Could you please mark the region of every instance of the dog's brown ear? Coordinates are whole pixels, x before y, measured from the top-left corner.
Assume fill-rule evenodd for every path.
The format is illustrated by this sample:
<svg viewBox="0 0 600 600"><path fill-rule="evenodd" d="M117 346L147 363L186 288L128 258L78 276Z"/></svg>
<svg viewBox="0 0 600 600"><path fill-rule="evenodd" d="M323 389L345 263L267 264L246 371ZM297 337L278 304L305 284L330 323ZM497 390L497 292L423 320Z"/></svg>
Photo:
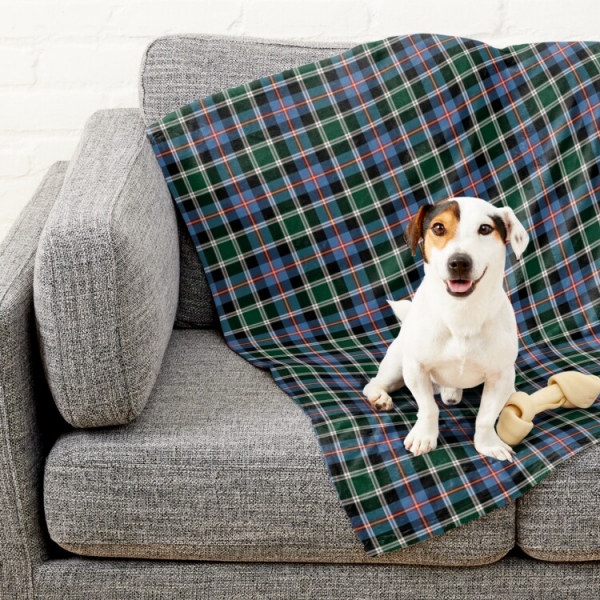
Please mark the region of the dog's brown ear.
<svg viewBox="0 0 600 600"><path fill-rule="evenodd" d="M507 207L503 207L498 210L503 216L506 232L506 237L505 242L511 245L517 259L520 259L529 242L529 237L527 231L519 221L511 208Z"/></svg>
<svg viewBox="0 0 600 600"><path fill-rule="evenodd" d="M420 207L415 217L412 219L404 232L404 238L407 244L410 248L413 256L416 256L416 251L420 241L424 237L423 227L423 223L426 216L434 207L433 203L420 206Z"/></svg>

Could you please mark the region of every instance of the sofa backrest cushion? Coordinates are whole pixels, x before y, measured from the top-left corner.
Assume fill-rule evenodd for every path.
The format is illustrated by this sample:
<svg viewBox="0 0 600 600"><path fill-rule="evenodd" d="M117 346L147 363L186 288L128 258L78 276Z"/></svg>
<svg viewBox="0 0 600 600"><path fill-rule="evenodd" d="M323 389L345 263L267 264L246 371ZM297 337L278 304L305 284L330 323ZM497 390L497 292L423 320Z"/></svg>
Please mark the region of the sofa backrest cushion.
<svg viewBox="0 0 600 600"><path fill-rule="evenodd" d="M34 305L44 369L55 402L64 418L75 427L91 427L121 424L130 421L140 413L147 401L155 381L173 328L178 296L179 272L179 249L175 208L145 132L139 109L101 111L90 118L84 130L81 141L69 166L62 189L50 213L39 242L34 271Z"/></svg>
<svg viewBox="0 0 600 600"><path fill-rule="evenodd" d="M292 67L310 63L339 53L356 44L314 43L287 42L247 38L222 37L203 35L178 35L159 38L150 44L144 55L140 77L140 103L146 125L151 124L181 106L219 91L249 82L264 76L277 73ZM176 326L198 328L215 326L217 320L211 297L201 264L189 234L180 224L181 263L180 268L180 295L176 321Z"/></svg>

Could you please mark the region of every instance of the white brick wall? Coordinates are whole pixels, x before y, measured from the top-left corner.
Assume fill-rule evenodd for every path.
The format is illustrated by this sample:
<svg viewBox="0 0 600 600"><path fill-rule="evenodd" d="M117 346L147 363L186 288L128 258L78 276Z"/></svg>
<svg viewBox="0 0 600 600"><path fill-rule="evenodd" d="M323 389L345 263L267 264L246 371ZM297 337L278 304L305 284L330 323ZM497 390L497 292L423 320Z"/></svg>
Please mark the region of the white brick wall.
<svg viewBox="0 0 600 600"><path fill-rule="evenodd" d="M0 240L51 164L71 157L85 120L98 108L137 106L137 78L140 59L145 46L155 37L168 33L206 33L302 40L366 41L403 33L432 32L471 37L499 46L542 40L600 40L600 2L594 0L328 0L0 0Z"/></svg>

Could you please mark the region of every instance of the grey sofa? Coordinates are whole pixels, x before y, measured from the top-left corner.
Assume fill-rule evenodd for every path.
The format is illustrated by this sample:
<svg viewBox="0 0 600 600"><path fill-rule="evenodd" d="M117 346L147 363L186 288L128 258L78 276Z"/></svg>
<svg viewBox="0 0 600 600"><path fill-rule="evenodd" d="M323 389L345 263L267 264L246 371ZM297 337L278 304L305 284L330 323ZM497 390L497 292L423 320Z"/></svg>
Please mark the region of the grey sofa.
<svg viewBox="0 0 600 600"><path fill-rule="evenodd" d="M73 160L53 166L0 247L0 597L5 598L224 598L507 598L599 598L600 590L600 447L596 446L557 467L556 471L515 503L432 540L372 560L365 556L331 485L308 419L268 376L228 350L218 331L218 322L197 255L178 218L144 132L144 125L191 100L287 68L336 54L349 45L306 45L200 36L176 36L157 39L145 52L140 78L141 109L103 111L91 117Z"/></svg>

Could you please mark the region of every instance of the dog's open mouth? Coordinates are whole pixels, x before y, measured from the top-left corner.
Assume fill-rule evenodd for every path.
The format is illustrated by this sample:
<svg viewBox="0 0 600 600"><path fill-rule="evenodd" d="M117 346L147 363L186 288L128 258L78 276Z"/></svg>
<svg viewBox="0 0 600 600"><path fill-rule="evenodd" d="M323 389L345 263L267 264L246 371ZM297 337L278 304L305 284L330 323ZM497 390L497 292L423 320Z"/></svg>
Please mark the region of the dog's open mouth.
<svg viewBox="0 0 600 600"><path fill-rule="evenodd" d="M462 296L470 294L474 289L474 282L471 280L448 280L446 283L448 291L453 295Z"/></svg>
<svg viewBox="0 0 600 600"><path fill-rule="evenodd" d="M487 270L487 266L480 278L476 280L464 279L446 280L446 286L449 294L455 297L467 297L474 291L476 286L481 280Z"/></svg>

